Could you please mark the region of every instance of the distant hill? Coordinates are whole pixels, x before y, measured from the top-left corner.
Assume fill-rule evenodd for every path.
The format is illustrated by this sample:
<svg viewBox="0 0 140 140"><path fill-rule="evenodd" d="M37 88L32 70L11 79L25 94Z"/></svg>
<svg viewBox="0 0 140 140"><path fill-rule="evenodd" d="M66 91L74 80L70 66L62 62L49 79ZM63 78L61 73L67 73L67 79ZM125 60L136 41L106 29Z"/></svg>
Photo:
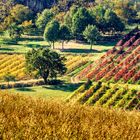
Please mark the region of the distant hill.
<svg viewBox="0 0 140 140"><path fill-rule="evenodd" d="M14 3L17 3L25 5L32 9L34 11L41 11L46 8L51 8L53 5L57 4L58 0L13 0Z"/></svg>
<svg viewBox="0 0 140 140"><path fill-rule="evenodd" d="M50 8L55 5L57 5L61 10L62 6L64 8L65 6L65 9L68 9L74 2L76 5L79 4L81 5L85 3L90 3L96 1L94 0L81 0L83 1L79 0L64 0L66 1L62 0L11 0L12 2L25 5L32 9L33 11L37 12L41 11L46 8Z"/></svg>

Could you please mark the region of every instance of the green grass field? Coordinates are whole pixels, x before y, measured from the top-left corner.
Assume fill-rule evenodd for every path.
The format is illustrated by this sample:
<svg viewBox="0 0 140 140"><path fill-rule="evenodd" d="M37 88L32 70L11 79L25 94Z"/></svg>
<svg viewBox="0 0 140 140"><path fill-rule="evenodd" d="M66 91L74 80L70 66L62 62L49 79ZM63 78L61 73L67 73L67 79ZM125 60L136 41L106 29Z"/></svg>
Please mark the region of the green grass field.
<svg viewBox="0 0 140 140"><path fill-rule="evenodd" d="M78 88L79 84L68 84L70 83L66 84L53 86L53 85L40 86L28 87L18 88L6 90L8 92L12 94L14 93L14 94L18 93L23 95L27 95L30 96L43 98L48 99L54 99L65 100L74 90Z"/></svg>
<svg viewBox="0 0 140 140"><path fill-rule="evenodd" d="M27 52L33 48L45 47L49 45L49 43L43 40L43 38L38 36L34 37L30 36L26 37L25 36L18 41L12 41L11 39L6 36L0 36L0 53L10 52L15 53L25 53ZM77 43L73 41L69 41L71 42L65 43L64 48L65 48L61 53L67 54L68 53L99 53L101 54L105 52L114 46L116 42L110 43L111 42L106 42L95 45L93 45L93 49L91 52L90 48L90 45L81 43ZM61 44L60 42L56 42L55 45L55 49L60 52L61 48Z"/></svg>

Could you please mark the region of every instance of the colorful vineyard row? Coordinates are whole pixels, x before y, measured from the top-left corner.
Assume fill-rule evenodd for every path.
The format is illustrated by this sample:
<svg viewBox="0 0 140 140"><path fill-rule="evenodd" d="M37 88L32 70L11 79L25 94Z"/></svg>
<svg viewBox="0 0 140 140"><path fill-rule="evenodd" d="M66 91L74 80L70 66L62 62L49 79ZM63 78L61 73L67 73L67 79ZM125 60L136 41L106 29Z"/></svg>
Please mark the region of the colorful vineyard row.
<svg viewBox="0 0 140 140"><path fill-rule="evenodd" d="M122 41L118 42L118 43L114 48L110 50L103 56L98 60L94 62L88 66L78 73L75 77L76 80L79 81L83 79L91 79L95 81L99 81L100 80L105 81L118 82L118 81L122 83L123 82L140 83L140 73L139 75L140 69L140 31L136 33L131 37L130 34L128 38L128 36ZM122 45L123 46L118 46L118 45ZM125 39L125 43L124 41Z"/></svg>
<svg viewBox="0 0 140 140"><path fill-rule="evenodd" d="M0 57L0 79L2 80L4 76L8 73L10 73L10 74L15 76L17 80L18 79L26 79L24 78L28 75L25 74L25 60L23 55L13 54L15 55L1 54Z"/></svg>
<svg viewBox="0 0 140 140"><path fill-rule="evenodd" d="M0 80L3 80L3 78L7 73L11 73L9 74L12 75L16 77L16 80L22 80L31 78L32 77L28 77L30 76L26 74L25 62L25 58L24 55L15 54L11 55L7 54L0 54ZM92 56L90 55L68 55L67 57L66 55L66 60L67 74L69 75L73 75L77 73L81 70L85 68L87 66L92 62Z"/></svg>
<svg viewBox="0 0 140 140"><path fill-rule="evenodd" d="M130 89L126 86L127 87L120 87L117 85L115 85L111 86L111 85L99 82L92 84L87 88L87 85L85 84L80 87L69 97L67 101L71 102L72 103L79 103L77 102L87 105L99 106L117 108L128 109L132 110L133 109L140 109L140 100L139 95L140 97L140 91L134 90L135 89Z"/></svg>

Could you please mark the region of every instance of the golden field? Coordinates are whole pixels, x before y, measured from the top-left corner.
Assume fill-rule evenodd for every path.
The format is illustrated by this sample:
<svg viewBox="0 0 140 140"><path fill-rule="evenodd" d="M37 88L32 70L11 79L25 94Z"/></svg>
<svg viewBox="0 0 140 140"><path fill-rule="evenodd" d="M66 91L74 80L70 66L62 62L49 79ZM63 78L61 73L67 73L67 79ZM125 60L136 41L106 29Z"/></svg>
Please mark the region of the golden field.
<svg viewBox="0 0 140 140"><path fill-rule="evenodd" d="M28 140L61 140L107 140L138 140L140 135L140 113L135 111L127 112L128 111L106 109L102 108L92 107L79 105L79 104L75 105L71 105L63 102L43 100L44 99L38 99L24 96L8 94L1 92L0 97L0 139L7 140Z"/></svg>

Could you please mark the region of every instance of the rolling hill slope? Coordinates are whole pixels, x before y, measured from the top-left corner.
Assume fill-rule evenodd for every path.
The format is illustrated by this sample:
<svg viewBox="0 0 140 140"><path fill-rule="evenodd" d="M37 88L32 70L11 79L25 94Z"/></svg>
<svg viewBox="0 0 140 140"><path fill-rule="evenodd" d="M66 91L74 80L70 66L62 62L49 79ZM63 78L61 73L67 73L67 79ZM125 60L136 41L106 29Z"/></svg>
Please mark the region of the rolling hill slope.
<svg viewBox="0 0 140 140"><path fill-rule="evenodd" d="M104 82L108 81L116 83L116 82L123 83L135 83L139 84L140 82L140 30L137 29L132 31L128 34L115 45L117 46L115 46L99 59L88 66L81 71L74 77L75 81L79 81L85 79L89 79L95 81L99 81L99 80Z"/></svg>
<svg viewBox="0 0 140 140"><path fill-rule="evenodd" d="M127 85L123 87L119 85L115 84L111 85L112 84L98 82L96 83L88 83L84 84L77 89L72 95L68 97L67 101L68 101L72 104L78 103L78 102L82 104L96 106L109 107L127 109L131 110L134 109L140 109L140 90L130 89Z"/></svg>

